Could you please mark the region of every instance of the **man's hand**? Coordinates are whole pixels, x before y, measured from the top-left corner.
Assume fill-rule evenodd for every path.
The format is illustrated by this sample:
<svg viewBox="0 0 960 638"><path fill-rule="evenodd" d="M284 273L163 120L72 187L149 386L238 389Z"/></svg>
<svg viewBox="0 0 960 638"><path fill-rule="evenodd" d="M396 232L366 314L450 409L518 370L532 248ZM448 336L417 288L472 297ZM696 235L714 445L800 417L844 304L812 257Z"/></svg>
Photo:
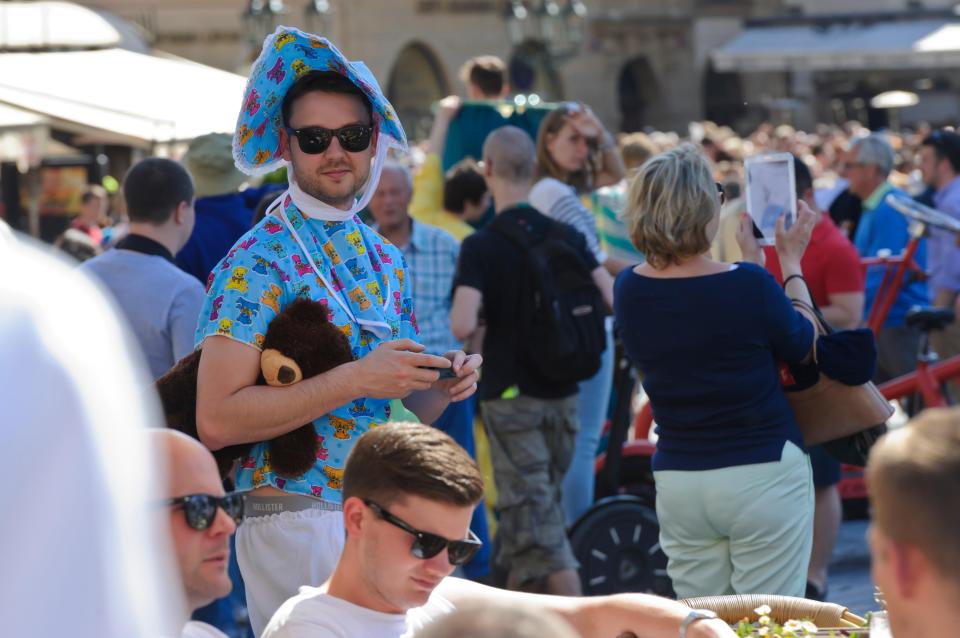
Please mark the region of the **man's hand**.
<svg viewBox="0 0 960 638"><path fill-rule="evenodd" d="M720 619L713 619L709 620L699 620L690 625L687 630L687 638L735 638L736 634L726 622Z"/></svg>
<svg viewBox="0 0 960 638"><path fill-rule="evenodd" d="M452 371L456 374L456 378L439 380L432 385L433 389L443 392L453 402L461 401L476 393L479 377L478 371L482 363L482 357L478 354L468 355L459 349L446 352L443 356L451 362Z"/></svg>
<svg viewBox="0 0 960 638"><path fill-rule="evenodd" d="M439 372L431 368L448 368L453 364L449 358L423 353L424 347L410 339L402 339L382 343L370 353L353 363L356 371L355 380L360 396L372 398L385 399L404 398L416 391L429 389L438 381Z"/></svg>
<svg viewBox="0 0 960 638"><path fill-rule="evenodd" d="M596 140L600 138L604 131L604 127L594 113L589 108L584 105L580 105L580 108L566 117L566 121L573 126L576 131L581 135L587 138Z"/></svg>

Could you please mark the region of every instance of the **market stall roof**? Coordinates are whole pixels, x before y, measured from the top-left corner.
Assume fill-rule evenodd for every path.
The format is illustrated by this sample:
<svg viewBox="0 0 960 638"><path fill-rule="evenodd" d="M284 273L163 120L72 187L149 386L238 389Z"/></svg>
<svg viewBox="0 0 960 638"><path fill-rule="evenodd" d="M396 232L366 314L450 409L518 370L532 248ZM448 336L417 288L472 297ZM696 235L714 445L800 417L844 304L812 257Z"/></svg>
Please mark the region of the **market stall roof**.
<svg viewBox="0 0 960 638"><path fill-rule="evenodd" d="M232 132L241 104L246 77L178 58L157 57L116 48L98 50L27 53L0 53L0 103L47 117L52 126L84 134L85 141L149 147L154 144L188 140L209 132Z"/></svg>
<svg viewBox="0 0 960 638"><path fill-rule="evenodd" d="M0 104L0 129L6 129L30 127L44 125L47 120L42 116L14 107Z"/></svg>
<svg viewBox="0 0 960 638"><path fill-rule="evenodd" d="M799 70L850 70L960 67L960 23L949 18L884 21L837 21L830 23L782 26L750 26L724 46L714 51L711 56L717 71L751 72Z"/></svg>
<svg viewBox="0 0 960 638"><path fill-rule="evenodd" d="M0 2L0 51L25 50L107 47L119 45L122 35L103 17L91 9L73 3L58 1L14 2Z"/></svg>

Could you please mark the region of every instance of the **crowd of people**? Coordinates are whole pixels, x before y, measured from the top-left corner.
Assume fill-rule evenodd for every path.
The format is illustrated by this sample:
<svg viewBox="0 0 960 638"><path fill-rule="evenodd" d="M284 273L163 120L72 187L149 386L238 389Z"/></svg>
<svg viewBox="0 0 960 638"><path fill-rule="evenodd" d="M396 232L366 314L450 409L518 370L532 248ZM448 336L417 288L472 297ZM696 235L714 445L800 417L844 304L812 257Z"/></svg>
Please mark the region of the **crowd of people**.
<svg viewBox="0 0 960 638"><path fill-rule="evenodd" d="M841 517L839 463L820 447L807 449L781 384L779 365L810 363L820 329L809 309L817 306L836 329L857 328L874 302L883 272L860 266L860 259L902 252L911 237L907 221L884 197L902 192L960 219L960 135L944 128L900 134L826 125L812 133L765 125L745 138L709 123L693 125L686 136L652 131L614 137L584 103L564 103L513 120L496 106L508 91L504 63L485 55L464 66L466 102L453 96L439 102L430 138L411 149L395 112L366 66L348 60L326 39L280 27L253 66L235 135L211 134L195 140L182 161L152 157L136 163L122 179L126 221L104 233L105 193L93 186L83 196L84 210L57 245L77 259L90 304L105 306L87 276L105 291L118 335L131 331L130 355L118 344L96 362L46 350L80 334L43 339L54 314L87 312L62 303L78 290L39 303L8 281L0 305L12 320L0 335L19 365L0 367L0 385L17 423L64 435L35 388L39 374L70 398L61 416L104 446L111 413L87 404L88 369L115 362L158 380L197 348L194 439L156 412L156 399L127 379L122 405L138 404L127 430L158 425L137 444L159 456L158 472L136 484L152 521L161 508L166 534L144 575L163 596L107 613L124 599L105 584L87 635L161 635L142 624L163 615L184 637L231 637L532 635L555 623L555 635L734 636L728 625L708 611L642 593L585 599L567 529L593 505L594 465L609 407L618 342L639 371L657 423L657 450L652 460L661 543L677 597L757 593L827 599L827 567ZM941 619L957 613L955 516L960 472L960 415L928 412L877 444L867 471L876 517L871 537L875 578L884 591L896 637L917 636L932 611ZM953 309L960 291L960 251L952 234L934 229L915 257L931 274L904 286L878 334L878 382L914 369L922 334L905 319L914 304ZM353 359L303 379L295 361L264 344L271 323L296 299L320 305ZM774 247L761 245L746 214L743 160L764 150L792 153L798 215L789 228L780 220ZM317 449L306 472L281 470L270 441L309 424ZM479 415L495 486L496 544L489 531L474 423ZM44 258L0 233L0 260L44 263ZM11 579L30 572L29 554L9 557L13 575L0 578L0 601L16 600ZM80 487L95 492L107 479L97 474L119 450L106 450L80 471L95 477ZM933 341L942 357L960 353L955 323ZM277 168L286 170L286 187L246 185ZM224 478L217 464L234 446L246 446ZM19 449L27 438L14 426L0 436ZM63 265L36 268L55 280ZM27 512L41 505L13 501Z"/></svg>

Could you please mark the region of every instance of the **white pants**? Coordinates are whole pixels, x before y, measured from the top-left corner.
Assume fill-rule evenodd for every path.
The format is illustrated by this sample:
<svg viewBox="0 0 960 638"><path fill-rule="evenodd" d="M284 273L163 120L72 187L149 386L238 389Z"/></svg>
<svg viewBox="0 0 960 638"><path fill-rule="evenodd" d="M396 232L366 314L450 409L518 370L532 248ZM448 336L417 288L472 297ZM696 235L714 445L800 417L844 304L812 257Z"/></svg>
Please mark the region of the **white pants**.
<svg viewBox="0 0 960 638"><path fill-rule="evenodd" d="M244 519L236 534L237 557L246 590L246 599L250 621L255 636L260 636L274 613L287 599L297 594L302 585L319 586L331 576L342 552L344 544L343 512L323 510L304 510Z"/></svg>
<svg viewBox="0 0 960 638"><path fill-rule="evenodd" d="M812 524L814 497L811 468L808 456L792 442L786 442L779 461L699 471L654 471L657 492L656 509L660 525L660 543L668 559L667 570L679 598L736 594L774 594L803 597L812 544Z"/></svg>

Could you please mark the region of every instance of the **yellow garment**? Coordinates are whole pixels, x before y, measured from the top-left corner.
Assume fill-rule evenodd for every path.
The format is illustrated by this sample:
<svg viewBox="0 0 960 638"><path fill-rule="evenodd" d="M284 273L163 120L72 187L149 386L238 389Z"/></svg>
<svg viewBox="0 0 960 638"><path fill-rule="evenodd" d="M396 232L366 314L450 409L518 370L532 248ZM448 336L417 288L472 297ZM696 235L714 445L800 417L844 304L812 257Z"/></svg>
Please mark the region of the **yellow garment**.
<svg viewBox="0 0 960 638"><path fill-rule="evenodd" d="M423 223L438 227L450 233L460 242L474 230L471 226L453 214L443 209L443 176L440 159L437 154L431 153L426 155L424 162L414 180L413 192L409 210L411 217Z"/></svg>
<svg viewBox="0 0 960 638"><path fill-rule="evenodd" d="M742 260L742 253L736 239L736 234L740 218L746 211L746 199L740 198L729 203L721 209L718 232L713 242L711 250L713 259L724 262L733 263Z"/></svg>
<svg viewBox="0 0 960 638"><path fill-rule="evenodd" d="M476 458L484 481L484 493L489 537L492 541L495 535L498 521L495 509L497 498L497 490L494 478L490 447L480 415L479 410L474 422Z"/></svg>

